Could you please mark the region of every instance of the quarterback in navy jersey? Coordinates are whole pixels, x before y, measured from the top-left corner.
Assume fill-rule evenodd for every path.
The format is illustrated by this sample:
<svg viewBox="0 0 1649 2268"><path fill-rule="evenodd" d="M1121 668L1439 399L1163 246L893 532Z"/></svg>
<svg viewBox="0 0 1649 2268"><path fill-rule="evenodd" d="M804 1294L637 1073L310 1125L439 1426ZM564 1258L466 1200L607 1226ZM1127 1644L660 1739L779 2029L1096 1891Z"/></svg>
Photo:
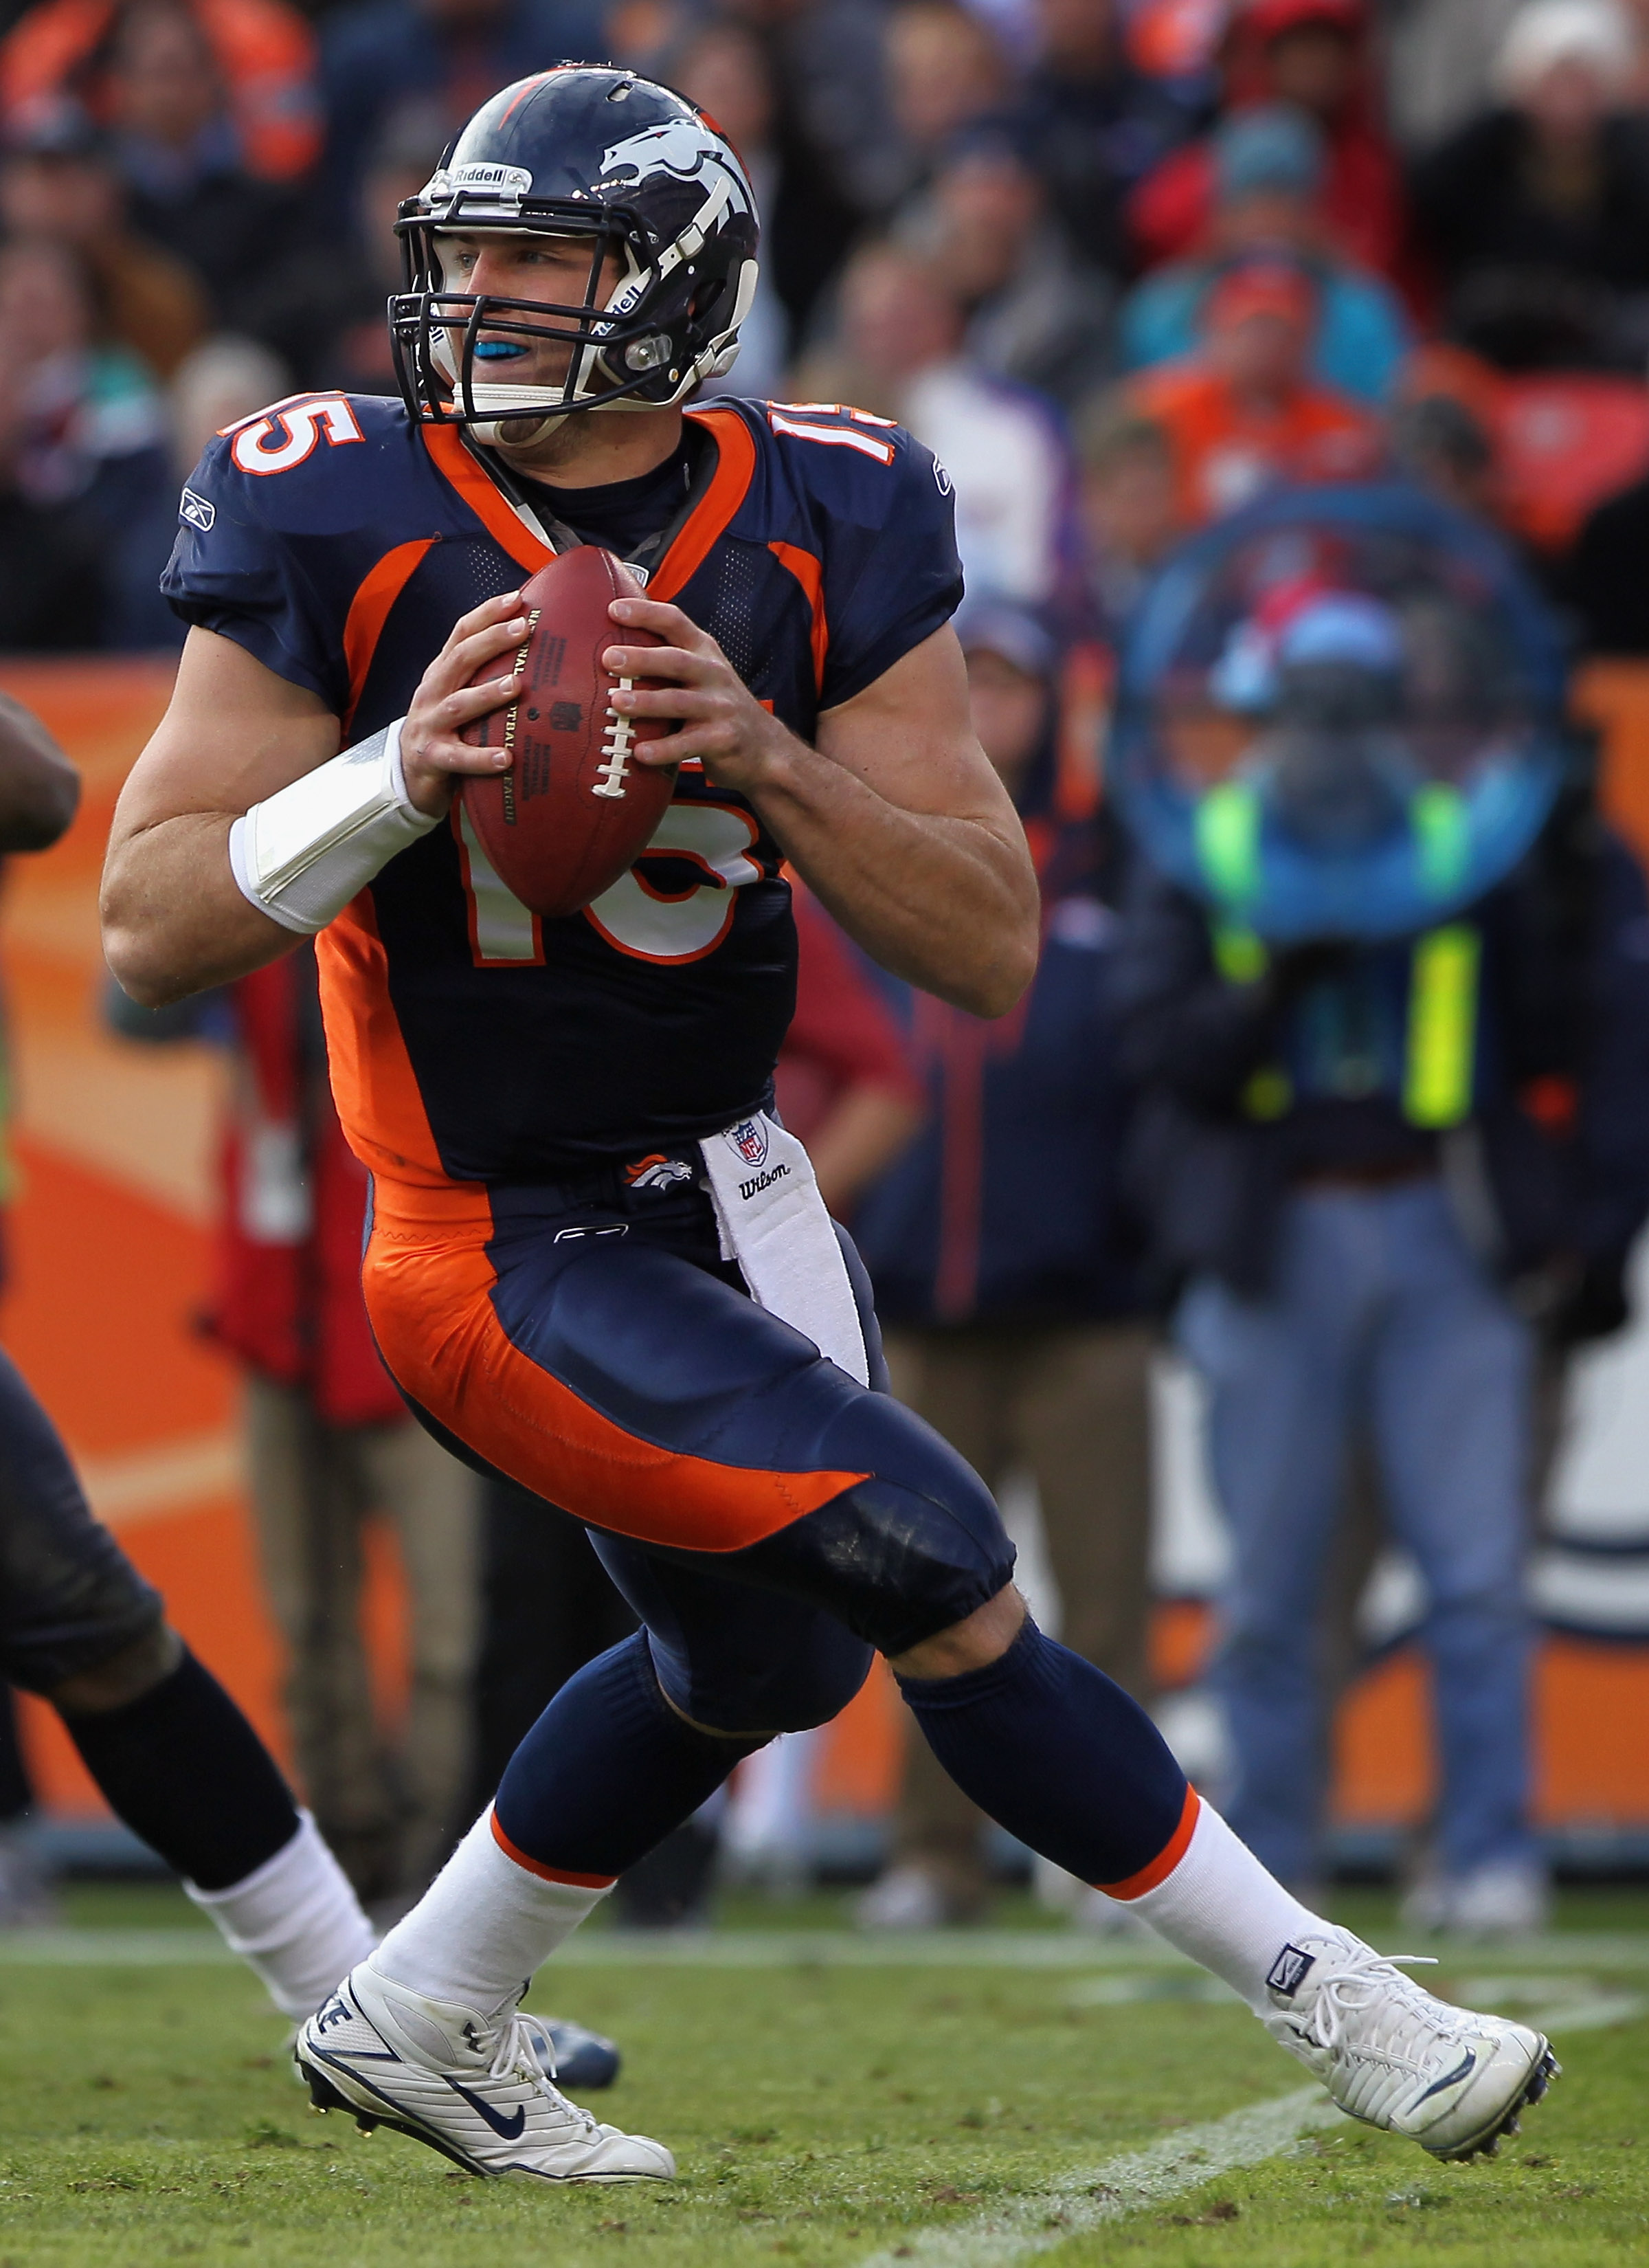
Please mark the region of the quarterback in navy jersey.
<svg viewBox="0 0 1649 2268"><path fill-rule="evenodd" d="M363 1020L358 1046L405 1046L443 1172L460 1181L538 1181L587 1157L631 1156L717 1130L762 1107L793 1004L795 945L779 848L756 806L688 758L639 882L627 875L580 917L534 920L493 875L460 808L378 875L371 887L373 922L390 968L391 1022ZM216 441L188 481L180 533L163 586L186 620L235 641L282 679L313 691L353 740L403 716L453 621L552 556L452 428L419 423L399 401L310 394L245 421ZM929 453L894 425L847 412L725 401L687 415L678 448L634 482L666 534L648 583L714 637L755 697L803 738L946 622L961 594L947 480ZM600 490L555 497L558 518L622 555L632 499ZM345 1125L369 1165L390 1172L407 1148L359 1093L346 1099ZM357 1004L323 944L328 1015L335 1027Z"/></svg>
<svg viewBox="0 0 1649 2268"><path fill-rule="evenodd" d="M185 490L167 594L191 625L172 707L122 792L105 875L105 946L127 989L156 1005L269 961L298 934L317 935L331 1075L346 1133L375 1180L363 1283L380 1352L412 1409L455 1452L582 1521L644 1627L569 1682L515 1755L490 1805L427 1894L301 2031L296 2054L316 2104L401 2128L474 2170L553 2181L668 2177L668 2149L594 2122L557 2093L519 2011L522 1982L631 1866L773 1734L834 1716L883 1653L939 1760L982 1808L1049 1859L1124 1901L1230 1981L1342 2102L1446 2155L1482 2147L1547 2080L1549 2046L1528 2029L1447 2009L1275 1883L1188 1784L1149 1719L1117 1686L1035 1629L1012 1583L1012 1552L990 1492L940 1439L890 1399L862 1268L824 1211L805 1151L765 1107L794 986L787 860L862 948L894 973L980 1016L1011 1009L1035 967L1038 889L1020 821L970 730L964 665L948 618L961 594L946 477L909 436L849 408L690 401L729 365L756 284L757 216L742 165L713 123L674 93L616 69L563 65L503 91L478 112L401 221L408 287L389 304L403 402L309 394L244 422L215 444ZM633 869L578 915L536 920L487 865L453 791L512 760L459 735L514 696L502 668L526 636L519 577L578 541L601 543L646 584L611 604L615 713L665 721L635 761L681 768L672 802Z"/></svg>

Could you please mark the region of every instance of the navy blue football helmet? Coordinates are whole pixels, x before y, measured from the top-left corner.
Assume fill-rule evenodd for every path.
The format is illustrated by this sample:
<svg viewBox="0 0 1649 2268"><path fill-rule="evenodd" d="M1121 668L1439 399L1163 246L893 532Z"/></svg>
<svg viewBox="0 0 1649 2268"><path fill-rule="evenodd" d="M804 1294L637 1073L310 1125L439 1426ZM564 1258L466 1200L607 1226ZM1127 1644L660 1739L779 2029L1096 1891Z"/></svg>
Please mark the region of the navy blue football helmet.
<svg viewBox="0 0 1649 2268"><path fill-rule="evenodd" d="M421 194L402 203L395 227L403 245L407 288L389 301L390 326L401 392L415 416L479 428L482 439L576 410L671 406L731 364L757 282L758 220L751 185L732 146L706 116L674 92L620 69L563 63L494 95L469 121ZM440 248L444 232L508 232L588 240L591 266L581 302L556 305L446 290ZM559 384L510 385L501 376L520 352L514 341L572 342L566 375Z"/></svg>

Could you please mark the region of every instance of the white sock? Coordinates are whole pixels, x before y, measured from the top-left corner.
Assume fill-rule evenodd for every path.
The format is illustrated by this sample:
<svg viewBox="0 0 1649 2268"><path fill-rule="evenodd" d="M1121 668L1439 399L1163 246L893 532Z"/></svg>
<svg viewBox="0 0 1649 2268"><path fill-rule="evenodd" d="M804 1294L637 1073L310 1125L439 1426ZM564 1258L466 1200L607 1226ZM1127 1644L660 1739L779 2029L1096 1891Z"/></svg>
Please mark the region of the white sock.
<svg viewBox="0 0 1649 2268"><path fill-rule="evenodd" d="M495 1834L491 1807L476 1822L422 1899L386 1936L371 1958L372 1968L381 1976L430 1998L491 2014L519 1998L534 1972L607 1894L612 1883L553 1880L506 1852Z"/></svg>
<svg viewBox="0 0 1649 2268"><path fill-rule="evenodd" d="M1161 1883L1127 1902L1129 1910L1148 1920L1167 1941L1230 1984L1257 2014L1271 2010L1266 1982L1285 1945L1305 1935L1340 1938L1344 1933L1309 1911L1277 1881L1207 1801L1201 1801L1189 1843L1176 1866Z"/></svg>
<svg viewBox="0 0 1649 2268"><path fill-rule="evenodd" d="M230 1948L248 1962L283 2014L299 2022L315 2011L345 1974L372 1949L375 1933L347 1878L307 1812L300 1812L298 1830L273 1857L237 1884L211 1892L185 1881L187 1896L212 1918Z"/></svg>

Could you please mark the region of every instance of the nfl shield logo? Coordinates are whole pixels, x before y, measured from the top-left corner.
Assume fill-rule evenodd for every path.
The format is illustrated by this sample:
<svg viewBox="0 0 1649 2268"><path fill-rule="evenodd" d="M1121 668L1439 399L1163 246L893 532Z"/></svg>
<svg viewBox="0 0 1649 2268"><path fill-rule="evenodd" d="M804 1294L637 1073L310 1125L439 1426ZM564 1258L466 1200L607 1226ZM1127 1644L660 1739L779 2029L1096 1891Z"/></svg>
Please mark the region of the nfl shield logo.
<svg viewBox="0 0 1649 2268"><path fill-rule="evenodd" d="M744 1121L729 1131L729 1138L742 1159L751 1166L759 1167L764 1163L768 1155L769 1141L765 1125L758 1119Z"/></svg>

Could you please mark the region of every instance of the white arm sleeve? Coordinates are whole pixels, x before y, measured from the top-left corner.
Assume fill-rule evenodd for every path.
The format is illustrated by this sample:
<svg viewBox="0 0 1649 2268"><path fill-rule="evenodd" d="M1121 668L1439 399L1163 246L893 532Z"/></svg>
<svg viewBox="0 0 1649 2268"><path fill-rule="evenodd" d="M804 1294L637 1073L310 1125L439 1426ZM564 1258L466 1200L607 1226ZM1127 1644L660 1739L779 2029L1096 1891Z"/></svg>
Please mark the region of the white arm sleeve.
<svg viewBox="0 0 1649 2268"><path fill-rule="evenodd" d="M399 719L248 810L230 829L229 853L233 877L243 895L287 930L311 936L325 927L394 856L441 822L415 807L407 795L399 750L402 719Z"/></svg>

